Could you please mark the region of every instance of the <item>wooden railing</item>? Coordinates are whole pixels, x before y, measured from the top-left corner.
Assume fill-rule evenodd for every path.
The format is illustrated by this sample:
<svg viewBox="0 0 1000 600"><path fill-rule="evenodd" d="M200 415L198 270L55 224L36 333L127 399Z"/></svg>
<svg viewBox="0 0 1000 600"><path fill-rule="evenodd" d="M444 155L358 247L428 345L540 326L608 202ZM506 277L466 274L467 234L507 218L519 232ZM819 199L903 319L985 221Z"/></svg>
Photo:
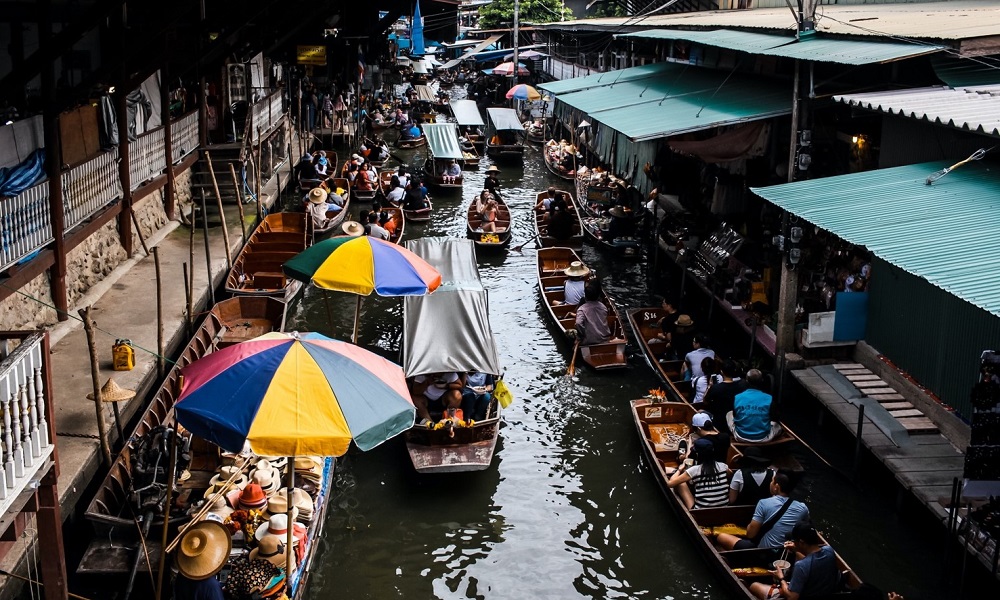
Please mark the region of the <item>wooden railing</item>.
<svg viewBox="0 0 1000 600"><path fill-rule="evenodd" d="M63 190L64 222L67 230L71 229L117 199L123 197L119 173L119 156L118 147L114 149L74 167L63 175Z"/></svg>
<svg viewBox="0 0 1000 600"><path fill-rule="evenodd" d="M283 107L282 90L279 89L269 95L252 106L250 113L252 122L249 130L253 136L259 134L262 138L278 126L284 116Z"/></svg>
<svg viewBox="0 0 1000 600"><path fill-rule="evenodd" d="M49 370L47 332L2 332L0 336L0 406L3 414L0 423L0 439L2 454L0 465L0 514L4 514L22 491L37 484L37 478L45 473L40 472L54 451L54 441L50 427L54 414L47 382L51 381Z"/></svg>
<svg viewBox="0 0 1000 600"><path fill-rule="evenodd" d="M0 269L4 269L28 256L53 241L49 207L49 181L43 181L26 190L17 196L0 198Z"/></svg>

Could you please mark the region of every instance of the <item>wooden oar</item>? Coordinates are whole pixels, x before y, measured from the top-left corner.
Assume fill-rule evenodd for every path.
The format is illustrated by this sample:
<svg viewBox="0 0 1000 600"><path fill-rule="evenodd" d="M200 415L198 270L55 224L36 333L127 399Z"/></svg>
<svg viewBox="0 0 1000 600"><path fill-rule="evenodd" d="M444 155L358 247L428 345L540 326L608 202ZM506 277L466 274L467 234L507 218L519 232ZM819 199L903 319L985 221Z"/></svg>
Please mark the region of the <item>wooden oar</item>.
<svg viewBox="0 0 1000 600"><path fill-rule="evenodd" d="M575 363L578 352L580 345L580 339L579 335L577 335L573 350L573 354L566 375L568 377L572 377L575 373Z"/></svg>
<svg viewBox="0 0 1000 600"><path fill-rule="evenodd" d="M512 248L510 249L517 252L521 252L523 248L527 245L531 243L536 242L537 241L533 239L525 242L518 246Z"/></svg>

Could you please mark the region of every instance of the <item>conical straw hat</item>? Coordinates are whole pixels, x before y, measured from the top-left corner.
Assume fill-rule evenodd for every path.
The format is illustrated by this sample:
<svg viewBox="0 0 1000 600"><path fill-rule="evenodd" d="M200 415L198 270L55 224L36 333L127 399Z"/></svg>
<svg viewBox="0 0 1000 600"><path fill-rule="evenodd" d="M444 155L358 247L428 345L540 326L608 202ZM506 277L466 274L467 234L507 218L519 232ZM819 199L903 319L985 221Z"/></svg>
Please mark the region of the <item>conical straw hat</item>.
<svg viewBox="0 0 1000 600"><path fill-rule="evenodd" d="M113 379L109 378L101 390L101 398L103 402L116 402L128 400L134 398L137 392L120 387ZM93 400L95 395L91 393L87 395L88 399Z"/></svg>

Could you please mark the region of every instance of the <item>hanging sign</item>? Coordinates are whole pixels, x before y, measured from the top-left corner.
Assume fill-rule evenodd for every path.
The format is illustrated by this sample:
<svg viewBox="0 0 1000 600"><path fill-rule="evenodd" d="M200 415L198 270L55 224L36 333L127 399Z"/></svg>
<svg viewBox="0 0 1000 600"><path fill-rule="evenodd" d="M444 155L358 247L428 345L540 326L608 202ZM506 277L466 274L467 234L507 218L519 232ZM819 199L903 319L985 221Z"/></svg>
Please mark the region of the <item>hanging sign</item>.
<svg viewBox="0 0 1000 600"><path fill-rule="evenodd" d="M303 65L326 66L326 45L297 45L297 63Z"/></svg>

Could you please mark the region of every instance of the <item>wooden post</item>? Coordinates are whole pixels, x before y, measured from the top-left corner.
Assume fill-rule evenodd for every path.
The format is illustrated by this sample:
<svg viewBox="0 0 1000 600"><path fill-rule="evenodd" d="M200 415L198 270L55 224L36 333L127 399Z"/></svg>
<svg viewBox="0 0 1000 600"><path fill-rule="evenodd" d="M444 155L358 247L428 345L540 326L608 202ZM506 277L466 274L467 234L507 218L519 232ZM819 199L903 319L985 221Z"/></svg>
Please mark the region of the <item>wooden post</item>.
<svg viewBox="0 0 1000 600"><path fill-rule="evenodd" d="M142 233L141 228L136 216L135 211L130 211L131 219L132 223L135 227L136 234L140 241L142 247L147 257L151 254L146 242Z"/></svg>
<svg viewBox="0 0 1000 600"><path fill-rule="evenodd" d="M295 185L295 181L294 168L295 168L294 161L292 155L292 147L290 139L287 146L287 156L289 167L289 173L290 177L287 185L291 187L294 191L296 189ZM279 190L280 192L280 185Z"/></svg>
<svg viewBox="0 0 1000 600"><path fill-rule="evenodd" d="M176 471L176 462L178 439L178 434L175 427L172 431L171 442L168 465L169 470L167 480L169 483L167 487L164 508L164 515L161 539L161 549L166 549L169 538L169 519L171 504L173 500L172 496ZM162 593L167 552L161 550L159 563L156 584L155 599L160 600L162 597ZM176 394L180 395L181 391L179 388Z"/></svg>
<svg viewBox="0 0 1000 600"><path fill-rule="evenodd" d="M164 149L166 182L163 193L163 204L167 219L173 220L175 213L175 181L174 177L172 144L169 87L169 67L166 61L161 70L160 84L161 96L161 119L164 130ZM169 41L164 45L169 49ZM169 52L164 55L169 56Z"/></svg>
<svg viewBox="0 0 1000 600"><path fill-rule="evenodd" d="M61 510L56 486L57 476L54 465L44 476L36 493L38 507L36 515L39 542L41 578L44 586L44 599L49 600L63 600L74 595L68 593L66 567L62 529Z"/></svg>
<svg viewBox="0 0 1000 600"><path fill-rule="evenodd" d="M193 304L189 272L189 263L185 262L182 265L185 292L187 315L187 333L188 337L192 337L193 321Z"/></svg>
<svg viewBox="0 0 1000 600"><path fill-rule="evenodd" d="M68 300L66 284L67 263L64 236L65 227L61 171L62 156L54 72L56 62L52 60L41 69L41 88L44 105L44 133L46 152L46 171L49 181L49 213L53 242L54 263L49 270L50 278L50 291L59 321L68 320ZM43 22L39 24L39 35L42 49L48 48L52 33L51 28L53 7L51 2L45 2L43 6Z"/></svg>
<svg viewBox="0 0 1000 600"><path fill-rule="evenodd" d="M165 369L164 354L165 350L164 345L164 333L163 314L162 291L161 265L157 247L153 247L152 250L154 261L156 285L157 328L157 369L158 379L162 379Z"/></svg>
<svg viewBox="0 0 1000 600"><path fill-rule="evenodd" d="M856 433L856 442L854 456L854 471L856 479L860 482L860 471L861 455L863 444L863 436L865 412L865 408L864 404L859 403L858 408L858 417Z"/></svg>
<svg viewBox="0 0 1000 600"><path fill-rule="evenodd" d="M120 242L128 258L133 254L132 225L132 199L129 148L130 144L128 126L128 115L127 98L128 90L120 89L116 95L116 110L118 122L119 146L119 174L122 190L121 208L118 217L118 225Z"/></svg>
<svg viewBox="0 0 1000 600"><path fill-rule="evenodd" d="M94 399L96 412L99 439L105 467L110 468L112 463L107 431L102 412L102 402L99 365L96 345L94 325L90 318L91 307L89 306L78 311L83 323L88 343Z"/></svg>
<svg viewBox="0 0 1000 600"><path fill-rule="evenodd" d="M214 280L212 270L208 227L207 223L206 208L206 198L204 188L201 192L202 227L204 242L207 273L208 279L207 283L210 296L210 305L214 306L215 302L214 289Z"/></svg>
<svg viewBox="0 0 1000 600"><path fill-rule="evenodd" d="M264 209L261 194L262 194L261 151L261 133L259 128L257 128L256 149L255 181L257 205L257 210L258 222L264 219ZM252 156L255 153L251 152Z"/></svg>
<svg viewBox="0 0 1000 600"><path fill-rule="evenodd" d="M234 187L236 191L236 197L241 225L242 237L241 247L247 242L247 230L243 205L242 190L233 165L230 161L229 166Z"/></svg>
<svg viewBox="0 0 1000 600"><path fill-rule="evenodd" d="M216 197L218 210L219 210L222 227L227 265L228 270L232 268L232 260L230 242L220 190L209 151L206 150L204 153L213 185L213 189Z"/></svg>

